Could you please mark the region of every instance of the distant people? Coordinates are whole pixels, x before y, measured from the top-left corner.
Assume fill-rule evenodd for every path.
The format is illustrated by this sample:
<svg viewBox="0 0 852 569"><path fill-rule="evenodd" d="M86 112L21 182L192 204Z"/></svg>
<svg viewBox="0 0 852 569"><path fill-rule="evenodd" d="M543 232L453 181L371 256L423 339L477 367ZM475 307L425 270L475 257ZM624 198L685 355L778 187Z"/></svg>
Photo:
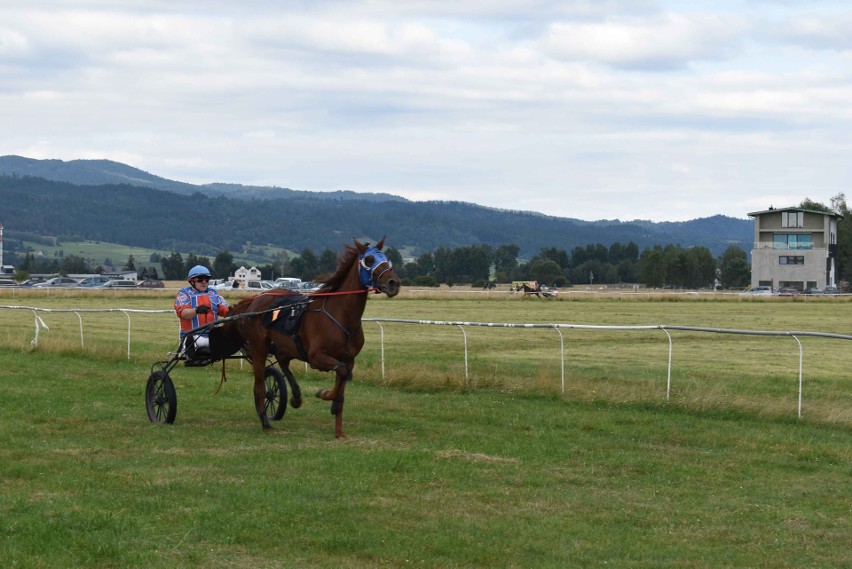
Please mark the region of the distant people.
<svg viewBox="0 0 852 569"><path fill-rule="evenodd" d="M227 316L230 308L226 300L217 293L215 289L208 288L210 277L210 272L204 265L196 265L190 269L187 277L190 286L183 288L178 292L174 305L174 309L180 320L180 336L188 352L209 350L209 328L192 335L191 342L185 339L189 331L200 326L213 322L219 317Z"/></svg>
<svg viewBox="0 0 852 569"><path fill-rule="evenodd" d="M232 289L237 290L235 289L239 289L240 285L240 282L235 280L234 280L232 285Z"/></svg>

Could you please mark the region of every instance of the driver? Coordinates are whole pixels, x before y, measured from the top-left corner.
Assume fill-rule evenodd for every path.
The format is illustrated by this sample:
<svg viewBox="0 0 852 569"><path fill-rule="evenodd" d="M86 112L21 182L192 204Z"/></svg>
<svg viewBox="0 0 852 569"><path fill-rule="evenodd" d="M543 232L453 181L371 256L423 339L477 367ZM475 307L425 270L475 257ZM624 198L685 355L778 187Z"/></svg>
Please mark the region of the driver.
<svg viewBox="0 0 852 569"><path fill-rule="evenodd" d="M188 275L189 286L184 288L179 291L174 304L174 309L180 320L180 336L183 340L188 332L197 327L213 322L219 317L225 317L228 313L230 308L226 300L213 289L208 288L210 272L204 265L196 265L189 270ZM189 350L209 350L208 328L193 335L194 345L184 345Z"/></svg>

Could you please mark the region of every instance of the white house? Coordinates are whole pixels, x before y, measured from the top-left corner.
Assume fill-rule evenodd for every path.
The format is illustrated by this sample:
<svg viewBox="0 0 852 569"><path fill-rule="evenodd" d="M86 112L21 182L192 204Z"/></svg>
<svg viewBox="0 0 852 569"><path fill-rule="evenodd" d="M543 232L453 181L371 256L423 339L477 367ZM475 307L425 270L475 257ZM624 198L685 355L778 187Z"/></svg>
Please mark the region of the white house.
<svg viewBox="0 0 852 569"><path fill-rule="evenodd" d="M250 281L261 281L261 271L255 267L248 269L242 266L235 271L232 281L240 283L241 288L247 288L246 283Z"/></svg>

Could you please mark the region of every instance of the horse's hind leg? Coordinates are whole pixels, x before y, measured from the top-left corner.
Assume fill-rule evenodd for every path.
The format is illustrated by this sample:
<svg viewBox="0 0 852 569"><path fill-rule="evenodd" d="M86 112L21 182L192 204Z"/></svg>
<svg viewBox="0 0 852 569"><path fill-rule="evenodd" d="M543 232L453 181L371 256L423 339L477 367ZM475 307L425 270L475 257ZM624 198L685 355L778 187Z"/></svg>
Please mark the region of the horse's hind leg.
<svg viewBox="0 0 852 569"><path fill-rule="evenodd" d="M293 408L297 408L301 407L303 401L302 400L301 390L299 385L289 367L289 360L284 361L279 359L278 362L279 366L283 373L289 385L291 393L290 403Z"/></svg>
<svg viewBox="0 0 852 569"><path fill-rule="evenodd" d="M256 409L264 430L269 430L272 428L266 413L266 403L265 374L266 358L262 356L258 357L258 354L253 354L252 359L253 370L255 378L254 389L254 394Z"/></svg>

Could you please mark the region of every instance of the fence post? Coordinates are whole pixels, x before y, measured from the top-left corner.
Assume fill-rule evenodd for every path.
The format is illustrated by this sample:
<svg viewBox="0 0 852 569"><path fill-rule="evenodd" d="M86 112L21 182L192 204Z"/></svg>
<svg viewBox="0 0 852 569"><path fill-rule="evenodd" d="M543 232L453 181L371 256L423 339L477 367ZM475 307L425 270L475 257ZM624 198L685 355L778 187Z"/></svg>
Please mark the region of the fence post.
<svg viewBox="0 0 852 569"><path fill-rule="evenodd" d="M468 348L467 337L466 332L461 324L457 324L463 334L464 340L464 353L465 375L465 383L466 387L469 383L468 372Z"/></svg>
<svg viewBox="0 0 852 569"><path fill-rule="evenodd" d="M130 360L131 348L131 321L129 313L123 310L119 310L127 317L127 359Z"/></svg>
<svg viewBox="0 0 852 569"><path fill-rule="evenodd" d="M83 326L82 319L78 311L74 312L78 319L80 328L81 349L85 348L84 347Z"/></svg>
<svg viewBox="0 0 852 569"><path fill-rule="evenodd" d="M668 401L670 398L671 376L672 358L672 339L669 333L665 328L661 328L667 336L669 345L668 354L667 379L666 400Z"/></svg>
<svg viewBox="0 0 852 569"><path fill-rule="evenodd" d="M565 358L564 349L564 338L562 333L558 326L554 325L554 329L556 330L560 337L560 345L561 367L561 394L564 395L565 391L565 367L564 362Z"/></svg>
<svg viewBox="0 0 852 569"><path fill-rule="evenodd" d="M803 348L801 343L798 338L794 335L792 335L793 339L797 342L799 349L799 358L798 391L798 418L801 419L802 417L802 402L803 380Z"/></svg>

